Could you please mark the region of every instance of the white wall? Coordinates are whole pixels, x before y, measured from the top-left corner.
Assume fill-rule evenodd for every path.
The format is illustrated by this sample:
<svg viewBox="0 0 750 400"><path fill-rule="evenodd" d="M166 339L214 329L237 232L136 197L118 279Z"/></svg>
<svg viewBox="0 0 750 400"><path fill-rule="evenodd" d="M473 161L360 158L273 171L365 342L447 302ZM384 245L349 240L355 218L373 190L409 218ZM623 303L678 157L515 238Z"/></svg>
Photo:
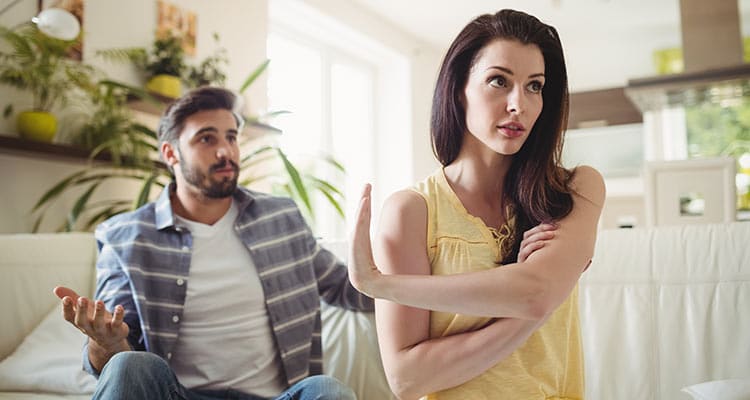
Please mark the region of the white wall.
<svg viewBox="0 0 750 400"><path fill-rule="evenodd" d="M228 87L237 89L248 74L266 58L267 0L223 0L219 3L196 0L180 0L179 6L197 12L198 18L197 57L202 58L214 52L212 33L217 32L221 39L220 44L227 49L230 62L228 70ZM139 46L148 47L152 42L156 24L156 0L97 0L85 2L84 29L84 60L101 67L114 79L139 84L138 75L131 67L103 61L94 56L96 49ZM29 153L23 154L1 150L0 155L0 233L30 232L34 219L28 212L39 197L61 179L82 167L82 162L57 160L41 155ZM11 27L36 15L36 1L29 0L18 4L0 18L0 25ZM48 220L42 227L41 231L55 231L76 197L68 196L57 203L55 208L49 211ZM247 102L250 110L258 112L266 108L266 85L264 79L260 79L248 90ZM6 87L0 87L0 109L10 101L21 107L30 105L29 97ZM102 188L102 196L123 194L127 196L135 191L136 186L116 184ZM14 120L0 119L0 134L15 136Z"/></svg>

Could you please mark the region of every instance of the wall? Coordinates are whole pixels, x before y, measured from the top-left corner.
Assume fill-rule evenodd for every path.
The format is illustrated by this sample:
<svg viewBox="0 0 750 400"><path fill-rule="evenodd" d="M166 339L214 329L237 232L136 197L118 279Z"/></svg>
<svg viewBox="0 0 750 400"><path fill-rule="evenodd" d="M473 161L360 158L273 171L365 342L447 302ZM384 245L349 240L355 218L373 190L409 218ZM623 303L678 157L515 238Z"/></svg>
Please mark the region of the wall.
<svg viewBox="0 0 750 400"><path fill-rule="evenodd" d="M197 57L202 58L214 51L212 33L217 32L220 37L220 44L227 49L230 62L228 70L228 88L238 88L250 71L265 59L267 23L267 0L222 0L220 8L215 3L198 0L180 0L179 6L197 12L198 18ZM102 68L113 78L135 84L140 84L138 75L131 66L114 64L97 58L94 54L97 49L138 46L147 47L152 43L156 24L156 0L97 0L85 2L84 29L85 36L84 60ZM29 213L32 206L43 193L64 177L82 167L82 162L57 160L35 154L22 154L0 150L0 233L27 232L31 230L34 219ZM28 0L19 3L0 17L0 25L11 27L36 15L36 1ZM42 227L41 231L54 231L63 220L75 197L67 195L48 213L49 219ZM247 93L247 103L250 110L259 111L266 109L266 87L264 79L259 79ZM27 95L0 86L0 108L11 102L20 106L31 104ZM130 195L138 186L119 183L101 189L104 196ZM0 119L0 134L14 136L14 120Z"/></svg>

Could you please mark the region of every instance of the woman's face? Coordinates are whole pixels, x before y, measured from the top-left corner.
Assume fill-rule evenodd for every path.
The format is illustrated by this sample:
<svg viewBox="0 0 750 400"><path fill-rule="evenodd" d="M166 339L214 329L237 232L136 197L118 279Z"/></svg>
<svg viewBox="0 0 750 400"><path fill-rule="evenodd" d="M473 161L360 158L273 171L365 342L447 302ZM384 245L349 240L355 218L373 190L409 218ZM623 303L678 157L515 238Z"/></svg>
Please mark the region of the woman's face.
<svg viewBox="0 0 750 400"><path fill-rule="evenodd" d="M536 45L526 45L514 40L497 39L490 42L478 52L474 65L470 69L462 100L466 111L466 124L468 133L497 154L512 155L517 153L528 137L543 107L542 88L545 82L545 72L544 59L540 50Z"/></svg>

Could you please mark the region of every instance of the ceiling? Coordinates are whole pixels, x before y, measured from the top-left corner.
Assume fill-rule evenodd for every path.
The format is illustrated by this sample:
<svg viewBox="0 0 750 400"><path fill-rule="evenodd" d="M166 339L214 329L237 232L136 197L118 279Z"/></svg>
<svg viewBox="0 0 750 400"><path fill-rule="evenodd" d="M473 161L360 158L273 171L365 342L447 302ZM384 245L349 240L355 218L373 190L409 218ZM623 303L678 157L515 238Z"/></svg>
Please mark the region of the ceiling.
<svg viewBox="0 0 750 400"><path fill-rule="evenodd" d="M355 0L359 5L384 18L394 25L427 43L442 53L461 29L472 19L478 15L506 8L512 8L524 11L557 28L562 40L568 62L571 88L576 89L623 86L628 79L653 75L652 52L657 49L680 46L679 0L453 0ZM750 21L750 0L738 0L744 20ZM743 33L746 37L750 29L743 29Z"/></svg>

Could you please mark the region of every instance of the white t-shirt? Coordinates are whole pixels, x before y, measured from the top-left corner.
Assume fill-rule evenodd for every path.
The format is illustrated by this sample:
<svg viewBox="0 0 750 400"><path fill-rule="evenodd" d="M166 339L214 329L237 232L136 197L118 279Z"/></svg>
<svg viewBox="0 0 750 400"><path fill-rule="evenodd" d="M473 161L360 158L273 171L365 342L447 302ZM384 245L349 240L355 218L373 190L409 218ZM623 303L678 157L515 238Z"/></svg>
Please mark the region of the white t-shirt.
<svg viewBox="0 0 750 400"><path fill-rule="evenodd" d="M234 223L238 214L237 206L233 202L227 213L212 226L176 217L177 224L190 230L193 237L192 257L185 304L182 319L176 322L180 324L179 335L170 363L179 381L188 389L211 390L232 389L264 397L276 397L286 388L280 359L270 325L261 284L248 250L240 240L234 229Z"/></svg>

